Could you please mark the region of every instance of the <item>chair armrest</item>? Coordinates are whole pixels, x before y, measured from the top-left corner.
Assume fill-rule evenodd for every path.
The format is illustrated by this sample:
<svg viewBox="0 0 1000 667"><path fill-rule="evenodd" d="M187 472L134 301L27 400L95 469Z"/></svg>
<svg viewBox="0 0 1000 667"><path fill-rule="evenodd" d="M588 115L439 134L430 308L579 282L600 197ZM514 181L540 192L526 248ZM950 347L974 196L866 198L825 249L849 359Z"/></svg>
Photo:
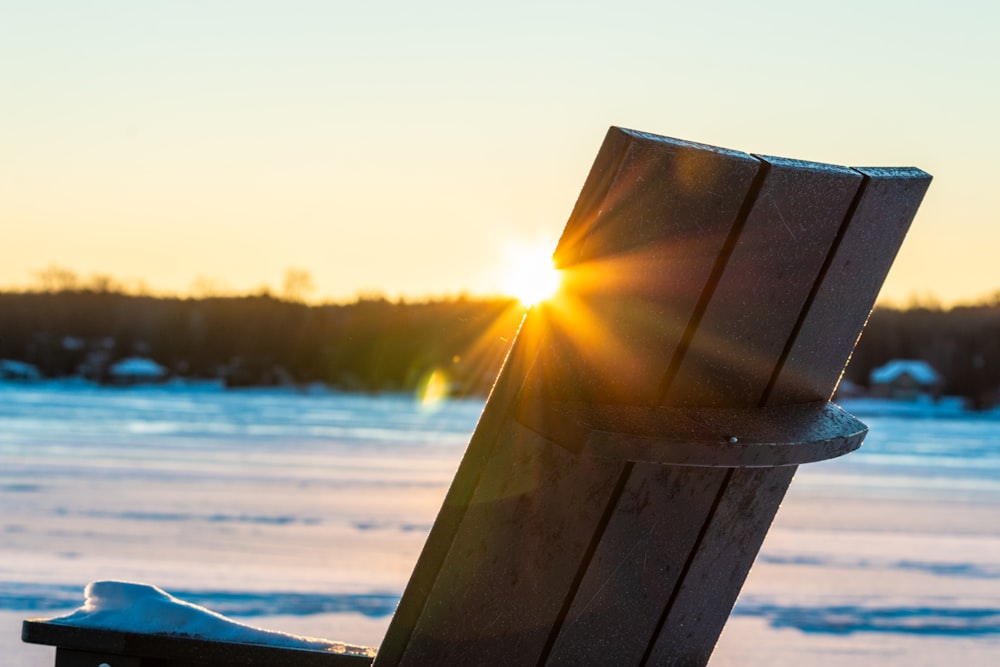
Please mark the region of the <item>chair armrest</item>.
<svg viewBox="0 0 1000 667"><path fill-rule="evenodd" d="M24 642L57 647L56 667L141 667L283 667L294 664L298 667L369 667L373 660L372 655L292 648L220 641L180 635L146 634L75 626L36 620L25 620L22 626L22 638Z"/></svg>

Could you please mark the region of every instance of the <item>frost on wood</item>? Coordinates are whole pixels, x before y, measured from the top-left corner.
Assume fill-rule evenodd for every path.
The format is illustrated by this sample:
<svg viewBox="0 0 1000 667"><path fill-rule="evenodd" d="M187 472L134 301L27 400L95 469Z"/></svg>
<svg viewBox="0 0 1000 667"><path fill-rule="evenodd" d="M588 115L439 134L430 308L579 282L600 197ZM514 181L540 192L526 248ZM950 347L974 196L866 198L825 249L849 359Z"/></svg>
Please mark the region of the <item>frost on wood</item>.
<svg viewBox="0 0 1000 667"><path fill-rule="evenodd" d="M119 581L100 581L87 584L84 605L65 616L51 619L53 623L75 626L144 634L161 634L229 642L327 651L337 653L368 654L370 649L327 640L299 636L257 628L240 623L200 606L189 603L174 597L154 585Z"/></svg>

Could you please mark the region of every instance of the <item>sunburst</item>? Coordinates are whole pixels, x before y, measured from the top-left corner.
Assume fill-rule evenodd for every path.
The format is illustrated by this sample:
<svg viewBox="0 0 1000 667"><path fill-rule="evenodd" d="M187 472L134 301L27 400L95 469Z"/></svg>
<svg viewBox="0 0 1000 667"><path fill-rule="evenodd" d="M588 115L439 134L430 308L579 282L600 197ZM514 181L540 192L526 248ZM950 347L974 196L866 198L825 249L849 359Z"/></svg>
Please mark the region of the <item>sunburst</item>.
<svg viewBox="0 0 1000 667"><path fill-rule="evenodd" d="M561 272L554 267L549 248L542 246L523 246L509 250L500 286L502 292L516 298L526 307L534 305L551 298L559 290L562 280Z"/></svg>

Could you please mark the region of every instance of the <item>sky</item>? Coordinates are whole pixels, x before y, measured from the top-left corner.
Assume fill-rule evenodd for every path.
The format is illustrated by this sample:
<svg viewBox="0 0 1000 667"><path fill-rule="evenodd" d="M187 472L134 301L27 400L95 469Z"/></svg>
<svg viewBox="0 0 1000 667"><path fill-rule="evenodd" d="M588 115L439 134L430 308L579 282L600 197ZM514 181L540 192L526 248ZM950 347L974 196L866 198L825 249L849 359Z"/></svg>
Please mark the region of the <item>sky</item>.
<svg viewBox="0 0 1000 667"><path fill-rule="evenodd" d="M531 2L282 0L0 1L0 288L31 286L47 267L63 267L86 279L97 274L164 293L280 291L290 270L309 273L312 299L350 300L360 294L412 298L497 292L520 247L553 249L608 127L614 125L757 153L858 166L918 166L935 177L881 296L882 302L968 302L1000 291L1000 202L993 169L1000 151L1000 3L967 1L715 2Z"/></svg>

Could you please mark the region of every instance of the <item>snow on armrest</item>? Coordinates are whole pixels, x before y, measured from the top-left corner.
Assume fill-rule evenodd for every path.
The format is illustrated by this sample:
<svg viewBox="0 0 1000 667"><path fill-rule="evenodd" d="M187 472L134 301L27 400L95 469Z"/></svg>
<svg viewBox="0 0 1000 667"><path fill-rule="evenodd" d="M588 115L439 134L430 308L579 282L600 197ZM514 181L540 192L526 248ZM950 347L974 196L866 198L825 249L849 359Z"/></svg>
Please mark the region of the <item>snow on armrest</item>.
<svg viewBox="0 0 1000 667"><path fill-rule="evenodd" d="M84 605L65 616L49 619L49 623L78 627L134 633L191 637L205 640L369 656L375 653L369 648L262 629L243 624L200 606L179 599L152 585L119 581L98 581L86 585Z"/></svg>

